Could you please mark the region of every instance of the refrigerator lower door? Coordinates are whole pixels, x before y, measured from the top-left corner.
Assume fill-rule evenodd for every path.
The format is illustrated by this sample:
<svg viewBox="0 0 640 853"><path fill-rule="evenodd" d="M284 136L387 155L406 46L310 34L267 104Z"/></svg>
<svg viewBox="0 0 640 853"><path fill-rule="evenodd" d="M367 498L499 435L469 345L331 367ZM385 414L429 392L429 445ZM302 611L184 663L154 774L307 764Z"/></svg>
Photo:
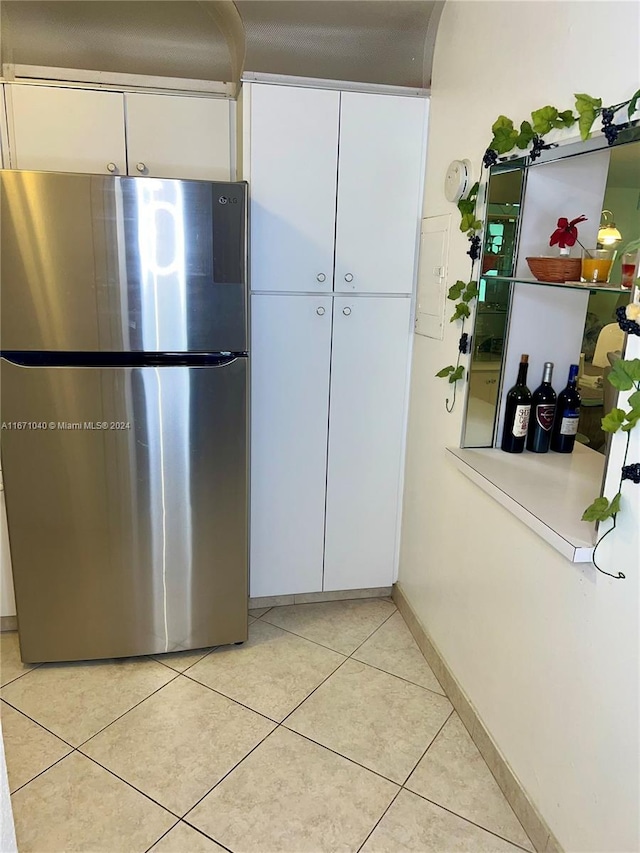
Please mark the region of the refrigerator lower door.
<svg viewBox="0 0 640 853"><path fill-rule="evenodd" d="M238 358L221 367L23 367L2 359L2 458L22 654L27 662L104 658L167 652L242 641L247 637L247 358Z"/></svg>

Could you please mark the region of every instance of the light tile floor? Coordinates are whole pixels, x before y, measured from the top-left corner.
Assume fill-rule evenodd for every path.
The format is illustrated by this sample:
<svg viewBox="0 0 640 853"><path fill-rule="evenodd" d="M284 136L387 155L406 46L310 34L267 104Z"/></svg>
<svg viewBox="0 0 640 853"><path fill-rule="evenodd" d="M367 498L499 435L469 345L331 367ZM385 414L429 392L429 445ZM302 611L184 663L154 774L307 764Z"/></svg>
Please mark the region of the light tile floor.
<svg viewBox="0 0 640 853"><path fill-rule="evenodd" d="M118 661L30 666L21 664L16 634L1 634L0 707L19 853L213 853L224 850L240 853L505 853L534 849L392 602L386 598L264 608L251 612L250 639L245 645Z"/></svg>

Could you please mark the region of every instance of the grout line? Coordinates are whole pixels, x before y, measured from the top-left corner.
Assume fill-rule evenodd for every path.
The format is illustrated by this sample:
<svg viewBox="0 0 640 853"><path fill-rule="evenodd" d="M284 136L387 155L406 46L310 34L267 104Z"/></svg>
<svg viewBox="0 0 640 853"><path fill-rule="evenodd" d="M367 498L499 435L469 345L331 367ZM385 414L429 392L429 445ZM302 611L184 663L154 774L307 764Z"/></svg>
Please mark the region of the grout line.
<svg viewBox="0 0 640 853"><path fill-rule="evenodd" d="M11 797L19 791L31 784L37 778L42 775L78 750L72 748L70 752L66 754L38 773L32 778L14 790L9 793Z"/></svg>
<svg viewBox="0 0 640 853"><path fill-rule="evenodd" d="M281 727L294 734L299 736L308 741L345 760L369 772L401 789L402 787L401 783L388 777L383 775L382 773L364 765L354 759L340 753L325 744L315 740L310 736L287 726L283 724Z"/></svg>
<svg viewBox="0 0 640 853"><path fill-rule="evenodd" d="M291 715L305 702L341 668L348 659L349 658L344 658L332 672L328 675L288 713L278 725L284 725Z"/></svg>
<svg viewBox="0 0 640 853"><path fill-rule="evenodd" d="M403 786L402 790L405 790L413 794L458 818L512 845L520 850L524 850L528 853L532 853L527 848L523 848L520 844L497 833L461 814L425 796Z"/></svg>
<svg viewBox="0 0 640 853"><path fill-rule="evenodd" d="M419 687L436 696L446 699L450 702L449 697L444 693L440 693L434 690L400 675L397 674L384 669L369 662L350 656L350 659L358 663L361 663L369 667L385 674L390 675L414 686Z"/></svg>
<svg viewBox="0 0 640 853"><path fill-rule="evenodd" d="M260 615L261 616L255 617L251 617L257 620L262 619L262 617L266 615L269 611L273 610L275 606L271 606L271 607L266 608L265 612ZM252 608L255 610L262 609L260 608ZM251 615L250 611L249 610L249 615Z"/></svg>
<svg viewBox="0 0 640 853"><path fill-rule="evenodd" d="M360 643L347 657L351 658L376 632L395 614L396 610L394 610Z"/></svg>
<svg viewBox="0 0 640 853"><path fill-rule="evenodd" d="M383 812L379 819L377 820L372 828L362 843L358 848L357 853L362 849L373 833L385 816L400 794L403 789L399 788L389 804Z"/></svg>
<svg viewBox="0 0 640 853"><path fill-rule="evenodd" d="M113 720L80 743L74 748L79 749L95 737L100 734L135 708L136 708L152 696L154 695L174 681L182 674L172 670L175 674L175 676L138 702L129 708Z"/></svg>
<svg viewBox="0 0 640 853"><path fill-rule="evenodd" d="M422 754L402 784L402 787L405 787L409 779L417 767L423 759L435 741L455 712L453 708L434 736L431 740Z"/></svg>
<svg viewBox="0 0 640 853"><path fill-rule="evenodd" d="M230 849L224 845L218 840L208 835L204 831L193 825L181 820L180 822L184 823L186 826L200 834L209 840L213 841L216 844L221 847L229 853L234 853ZM530 851L527 852L530 853Z"/></svg>
<svg viewBox="0 0 640 853"><path fill-rule="evenodd" d="M291 630L264 620L264 624L267 624L282 631L305 641L319 646L336 654L339 654L346 658L347 656L344 652L340 652L334 648L332 648L316 641L308 638ZM263 621L261 619L255 621Z"/></svg>
<svg viewBox="0 0 640 853"><path fill-rule="evenodd" d="M267 716L266 714L246 705L238 700L227 695L205 683L198 680L192 676L182 673L181 675L202 687L204 687L219 696L255 714L276 725L280 725L279 721Z"/></svg>
<svg viewBox="0 0 640 853"><path fill-rule="evenodd" d="M273 734L280 727L277 724L276 727L266 735L244 756L208 790L206 792L181 818L190 826L192 826L186 819L189 814L219 785L241 764L259 747L263 744L265 740Z"/></svg>
<svg viewBox="0 0 640 853"><path fill-rule="evenodd" d="M3 689L28 674L45 665L43 663L39 663L37 664L27 664L30 668L21 673L8 681L4 683L0 686L0 689Z"/></svg>
<svg viewBox="0 0 640 853"><path fill-rule="evenodd" d="M172 831L176 826L178 826L181 821L179 820L174 824L165 832L158 838L146 849L145 853L149 853L156 844L168 835L168 833Z"/></svg>
<svg viewBox="0 0 640 853"><path fill-rule="evenodd" d="M102 764L96 759L77 749L78 753L83 757L89 760L108 773L142 795L153 803L179 820L181 816L168 807L159 802L132 783L120 776L115 772Z"/></svg>
<svg viewBox="0 0 640 853"><path fill-rule="evenodd" d="M63 738L33 718L17 707L13 705L6 699L2 697L0 704L3 702L41 728L68 746L72 749L76 748L73 744Z"/></svg>
<svg viewBox="0 0 640 853"><path fill-rule="evenodd" d="M147 656L155 662L160 663L164 666L179 674L184 674L189 669L211 654L214 651L222 646L213 646L199 658L183 670L178 670L170 664L153 656ZM191 650L184 650L184 654L188 654ZM173 654L171 651L167 654Z"/></svg>

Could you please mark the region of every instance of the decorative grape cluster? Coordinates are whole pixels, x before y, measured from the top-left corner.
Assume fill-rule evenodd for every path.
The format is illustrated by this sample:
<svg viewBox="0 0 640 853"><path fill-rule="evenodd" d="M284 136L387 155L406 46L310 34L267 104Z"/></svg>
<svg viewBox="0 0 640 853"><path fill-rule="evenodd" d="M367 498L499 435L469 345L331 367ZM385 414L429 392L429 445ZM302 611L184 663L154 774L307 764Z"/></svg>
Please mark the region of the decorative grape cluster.
<svg viewBox="0 0 640 853"><path fill-rule="evenodd" d="M498 153L494 149L488 148L485 152L483 159L483 164L486 168L490 168L492 166L497 162L498 158Z"/></svg>
<svg viewBox="0 0 640 853"><path fill-rule="evenodd" d="M635 320L629 319L626 314L626 306L621 306L616 309L616 316L618 324L623 332L635 335L640 336L640 324Z"/></svg>
<svg viewBox="0 0 640 853"><path fill-rule="evenodd" d="M622 480L630 480L636 485L640 484L640 463L634 463L622 467Z"/></svg>
<svg viewBox="0 0 640 853"><path fill-rule="evenodd" d="M602 127L603 133L607 140L609 146L613 145L617 139L621 130L625 129L630 125L627 123L613 124L614 114L614 110L610 108L605 108L601 110Z"/></svg>
<svg viewBox="0 0 640 853"><path fill-rule="evenodd" d="M469 337L468 333L462 333L460 338L458 347L460 353L465 354L468 352Z"/></svg>
<svg viewBox="0 0 640 853"><path fill-rule="evenodd" d="M470 247L467 253L470 257L472 261L476 261L480 256L481 238L477 235L469 237Z"/></svg>

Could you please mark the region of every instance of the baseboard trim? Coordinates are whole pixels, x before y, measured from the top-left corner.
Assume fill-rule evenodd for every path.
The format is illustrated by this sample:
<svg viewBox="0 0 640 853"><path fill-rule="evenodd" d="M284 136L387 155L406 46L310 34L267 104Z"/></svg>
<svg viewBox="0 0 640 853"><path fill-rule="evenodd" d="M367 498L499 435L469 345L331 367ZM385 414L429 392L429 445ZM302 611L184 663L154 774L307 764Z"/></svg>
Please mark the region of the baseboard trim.
<svg viewBox="0 0 640 853"><path fill-rule="evenodd" d="M519 780L500 751L471 702L448 666L441 653L428 634L407 598L400 583L393 586L392 597L424 656L469 733L535 848L538 853L563 853L562 848L535 806L531 801Z"/></svg>
<svg viewBox="0 0 640 853"><path fill-rule="evenodd" d="M372 588L321 592L249 598L249 609L255 609L263 607L271 607L298 604L355 599L377 598L390 597L392 593L392 587L385 587L381 588Z"/></svg>
<svg viewBox="0 0 640 853"><path fill-rule="evenodd" d="M13 631L17 630L17 616L2 616L0 619L0 633L2 632Z"/></svg>

